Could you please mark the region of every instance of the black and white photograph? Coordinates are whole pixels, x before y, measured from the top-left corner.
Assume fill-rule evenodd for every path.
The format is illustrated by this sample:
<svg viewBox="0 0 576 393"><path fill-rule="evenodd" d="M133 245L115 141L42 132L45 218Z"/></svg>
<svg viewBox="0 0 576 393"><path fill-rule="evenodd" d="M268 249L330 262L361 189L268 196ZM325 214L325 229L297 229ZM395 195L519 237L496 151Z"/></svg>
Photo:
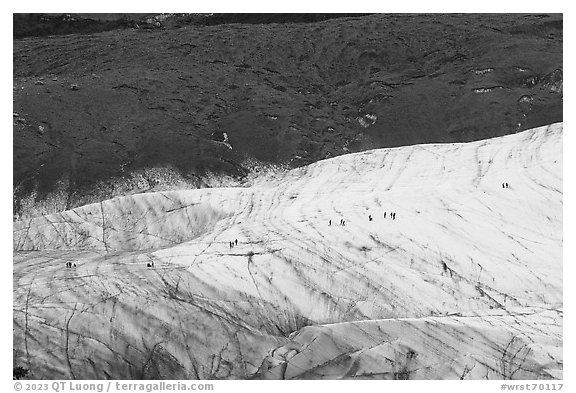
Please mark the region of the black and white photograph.
<svg viewBox="0 0 576 393"><path fill-rule="evenodd" d="M180 4L176 12L150 13L13 12L12 165L12 310L13 385L25 389L27 381L63 381L67 391L97 387L81 381L116 381L111 390L131 381L156 380L158 390L213 390L219 380L432 380L500 381L488 390L563 390L564 369L563 270L563 14L558 12L456 13L380 12L341 12L289 13L235 12L191 13L195 4ZM521 389L510 380L538 382ZM369 387L386 393L385 382Z"/></svg>

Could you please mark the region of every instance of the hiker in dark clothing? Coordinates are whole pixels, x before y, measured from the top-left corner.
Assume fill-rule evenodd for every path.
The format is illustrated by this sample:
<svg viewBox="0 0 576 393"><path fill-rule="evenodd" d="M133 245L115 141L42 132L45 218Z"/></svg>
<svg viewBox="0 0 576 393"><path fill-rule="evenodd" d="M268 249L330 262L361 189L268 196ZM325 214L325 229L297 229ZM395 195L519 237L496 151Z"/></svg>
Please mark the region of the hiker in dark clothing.
<svg viewBox="0 0 576 393"><path fill-rule="evenodd" d="M385 211L383 217L386 218L386 213Z"/></svg>
<svg viewBox="0 0 576 393"><path fill-rule="evenodd" d="M506 182L505 184L506 188L509 188L509 184Z"/></svg>
<svg viewBox="0 0 576 393"><path fill-rule="evenodd" d="M76 267L76 264L74 262L73 267Z"/></svg>
<svg viewBox="0 0 576 393"><path fill-rule="evenodd" d="M502 188L505 188L505 183L502 183Z"/></svg>
<svg viewBox="0 0 576 393"><path fill-rule="evenodd" d="M396 213L394 211L392 214L391 212L392 219L395 220Z"/></svg>
<svg viewBox="0 0 576 393"><path fill-rule="evenodd" d="M369 217L369 221L372 221L373 219L371 215L369 215L368 219Z"/></svg>
<svg viewBox="0 0 576 393"><path fill-rule="evenodd" d="M238 241L236 238L235 240L235 245L239 244L238 243Z"/></svg>

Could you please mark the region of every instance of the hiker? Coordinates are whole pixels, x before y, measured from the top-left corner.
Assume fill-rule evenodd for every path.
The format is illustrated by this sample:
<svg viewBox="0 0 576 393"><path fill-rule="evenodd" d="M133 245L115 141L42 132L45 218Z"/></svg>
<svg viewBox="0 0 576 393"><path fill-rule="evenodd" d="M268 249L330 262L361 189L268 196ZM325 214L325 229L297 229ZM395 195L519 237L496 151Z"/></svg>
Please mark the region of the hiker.
<svg viewBox="0 0 576 393"><path fill-rule="evenodd" d="M369 215L368 219L369 217L369 221L372 221L373 219L371 215Z"/></svg>
<svg viewBox="0 0 576 393"><path fill-rule="evenodd" d="M331 220L329 220L329 226L331 226Z"/></svg>
<svg viewBox="0 0 576 393"><path fill-rule="evenodd" d="M386 213L385 211L383 217L386 218Z"/></svg>
<svg viewBox="0 0 576 393"><path fill-rule="evenodd" d="M236 238L235 240L235 245L239 244L238 243L238 241Z"/></svg>
<svg viewBox="0 0 576 393"><path fill-rule="evenodd" d="M229 245L229 247L232 248L233 246L233 244L230 240Z"/></svg>
<svg viewBox="0 0 576 393"><path fill-rule="evenodd" d="M76 267L76 264L74 262L73 267Z"/></svg>
<svg viewBox="0 0 576 393"><path fill-rule="evenodd" d="M506 188L509 188L509 184L506 182L505 184Z"/></svg>
<svg viewBox="0 0 576 393"><path fill-rule="evenodd" d="M391 212L392 219L395 220L396 213L394 211L392 214Z"/></svg>
<svg viewBox="0 0 576 393"><path fill-rule="evenodd" d="M505 188L505 183L502 183L502 188Z"/></svg>
<svg viewBox="0 0 576 393"><path fill-rule="evenodd" d="M345 220L342 220L342 225L345 226Z"/></svg>

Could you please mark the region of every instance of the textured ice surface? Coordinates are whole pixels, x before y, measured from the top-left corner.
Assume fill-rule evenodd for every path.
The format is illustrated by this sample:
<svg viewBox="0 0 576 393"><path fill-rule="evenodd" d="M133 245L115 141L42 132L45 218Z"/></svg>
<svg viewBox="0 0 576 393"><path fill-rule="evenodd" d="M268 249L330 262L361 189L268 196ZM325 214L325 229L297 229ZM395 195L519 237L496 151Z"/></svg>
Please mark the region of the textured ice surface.
<svg viewBox="0 0 576 393"><path fill-rule="evenodd" d="M274 176L262 177L251 188L223 188L143 194L118 198L51 215L14 223L14 363L29 368L34 378L418 378L562 378L562 123L503 137L465 144L420 145L370 151L337 157ZM77 264L73 269L64 267L67 261Z"/></svg>

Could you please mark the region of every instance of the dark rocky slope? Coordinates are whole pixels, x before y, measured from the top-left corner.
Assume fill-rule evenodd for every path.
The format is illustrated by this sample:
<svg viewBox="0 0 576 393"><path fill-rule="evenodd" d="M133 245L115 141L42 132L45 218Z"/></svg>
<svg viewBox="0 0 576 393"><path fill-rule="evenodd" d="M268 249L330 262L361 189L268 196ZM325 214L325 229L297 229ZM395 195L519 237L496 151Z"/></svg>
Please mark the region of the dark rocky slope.
<svg viewBox="0 0 576 393"><path fill-rule="evenodd" d="M302 24L230 24L211 26L190 25L175 29L124 29L93 34L14 39L14 213L27 214L28 207L56 197L60 204L46 206L43 211L61 210L124 193L149 189L166 178L144 179L144 184L117 185L118 181L146 167L170 167L195 187L206 185L203 176L211 172L242 178L250 170L247 161L298 166L347 152L431 142L463 142L504 135L562 120L562 62L563 24L562 15L373 15Z"/></svg>

